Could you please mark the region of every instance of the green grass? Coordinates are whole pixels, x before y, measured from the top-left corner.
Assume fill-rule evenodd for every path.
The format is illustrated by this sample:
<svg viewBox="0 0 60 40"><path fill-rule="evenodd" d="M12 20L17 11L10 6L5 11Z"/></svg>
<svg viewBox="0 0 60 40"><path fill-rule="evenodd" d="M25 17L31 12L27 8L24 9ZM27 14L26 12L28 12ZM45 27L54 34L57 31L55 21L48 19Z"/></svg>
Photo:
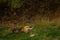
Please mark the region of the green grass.
<svg viewBox="0 0 60 40"><path fill-rule="evenodd" d="M52 23L48 25L44 24L36 24L32 25L34 26L33 30L29 31L31 32L26 33L22 33L20 32L15 34L15 33L10 34L6 34L6 33L4 30L8 30L8 28L7 27L3 28L5 27L1 28L0 29L0 40L60 40L60 24L56 23ZM30 37L30 34L32 33L36 35L34 37ZM2 35L3 33L5 34L7 35L4 36Z"/></svg>

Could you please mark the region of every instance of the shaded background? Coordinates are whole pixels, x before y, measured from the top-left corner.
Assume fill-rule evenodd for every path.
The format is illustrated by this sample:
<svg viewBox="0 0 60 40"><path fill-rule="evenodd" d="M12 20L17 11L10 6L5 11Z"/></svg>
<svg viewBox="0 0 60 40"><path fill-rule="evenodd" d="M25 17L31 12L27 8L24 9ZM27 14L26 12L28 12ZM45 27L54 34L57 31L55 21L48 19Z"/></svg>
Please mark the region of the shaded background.
<svg viewBox="0 0 60 40"><path fill-rule="evenodd" d="M0 25L7 24L11 25L10 24L12 25L13 23L14 25L17 24L21 25L19 24L30 23L28 24L33 23L40 23L45 21L43 20L50 21L59 21L60 19L60 0L0 0Z"/></svg>

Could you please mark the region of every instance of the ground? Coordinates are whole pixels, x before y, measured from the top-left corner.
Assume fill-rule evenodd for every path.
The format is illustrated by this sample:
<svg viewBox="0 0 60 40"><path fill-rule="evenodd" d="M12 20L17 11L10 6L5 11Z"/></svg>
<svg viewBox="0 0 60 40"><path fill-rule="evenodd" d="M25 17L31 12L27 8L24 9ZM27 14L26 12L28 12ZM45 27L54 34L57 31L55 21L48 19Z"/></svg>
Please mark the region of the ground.
<svg viewBox="0 0 60 40"><path fill-rule="evenodd" d="M48 23L36 24L37 23L33 24L33 28L34 27L30 32L26 33L21 33L23 32L15 33L9 33L8 31L9 27L6 27L0 28L0 40L60 40L60 22L56 22L58 23L54 23L46 24ZM34 34L31 38L30 35L31 35Z"/></svg>

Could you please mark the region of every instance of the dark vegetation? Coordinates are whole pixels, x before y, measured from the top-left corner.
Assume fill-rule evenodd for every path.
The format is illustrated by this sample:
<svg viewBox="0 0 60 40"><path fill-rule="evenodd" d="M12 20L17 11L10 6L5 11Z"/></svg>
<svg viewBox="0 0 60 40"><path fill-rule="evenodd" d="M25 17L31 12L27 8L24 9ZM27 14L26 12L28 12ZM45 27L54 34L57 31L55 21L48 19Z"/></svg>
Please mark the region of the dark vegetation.
<svg viewBox="0 0 60 40"><path fill-rule="evenodd" d="M60 8L60 0L2 0L0 1L0 21L5 22L5 21L12 21L13 22L14 21L15 23L18 23L19 21L22 22L22 21L25 21L29 23L30 21L32 21L32 20L36 20L36 17L38 17L39 21L42 18L46 17L47 19L51 20L53 19L59 17L60 14L58 13L58 10L60 10L59 8ZM17 20L19 20L17 21ZM53 16L54 15L54 16ZM16 22L15 21L16 21Z"/></svg>

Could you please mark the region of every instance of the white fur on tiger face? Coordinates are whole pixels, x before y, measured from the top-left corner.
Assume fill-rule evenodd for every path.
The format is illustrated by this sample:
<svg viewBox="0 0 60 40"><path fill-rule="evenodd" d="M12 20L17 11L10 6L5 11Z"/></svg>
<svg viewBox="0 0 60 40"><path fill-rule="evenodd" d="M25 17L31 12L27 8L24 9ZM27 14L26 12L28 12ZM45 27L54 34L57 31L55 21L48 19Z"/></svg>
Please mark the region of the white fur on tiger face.
<svg viewBox="0 0 60 40"><path fill-rule="evenodd" d="M21 31L24 32L28 32L33 28L28 27L30 26L27 26L23 27Z"/></svg>

